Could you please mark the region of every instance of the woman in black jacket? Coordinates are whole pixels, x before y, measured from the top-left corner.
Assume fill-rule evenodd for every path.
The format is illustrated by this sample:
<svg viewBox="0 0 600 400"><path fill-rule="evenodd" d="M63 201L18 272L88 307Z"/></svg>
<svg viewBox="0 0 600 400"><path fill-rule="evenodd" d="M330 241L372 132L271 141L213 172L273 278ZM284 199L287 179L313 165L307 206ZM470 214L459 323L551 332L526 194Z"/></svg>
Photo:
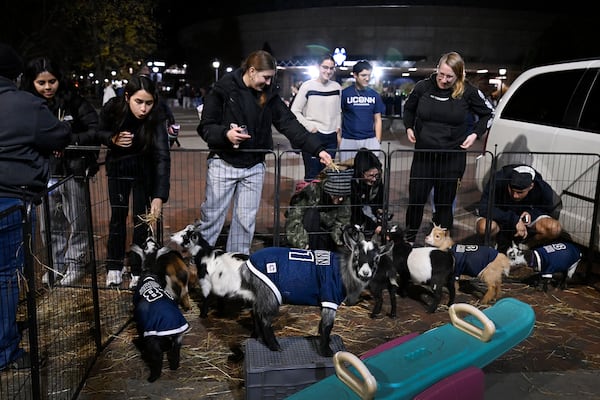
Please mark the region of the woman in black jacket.
<svg viewBox="0 0 600 400"><path fill-rule="evenodd" d="M409 186L409 203L406 214L406 239L413 243L422 221L424 206L433 187L434 190L434 202L436 210L432 222L451 230L453 223L453 213L452 206L457 190L466 167L466 150L472 146L476 139L484 135L491 124L493 109L481 91L465 80L465 65L461 56L454 51L440 57L436 72L430 77L417 83L405 103L403 119L409 141L415 144L415 151L411 167ZM468 116L471 111L478 119L470 130Z"/></svg>
<svg viewBox="0 0 600 400"><path fill-rule="evenodd" d="M107 286L121 284L123 263L127 235L126 224L129 207L129 197L133 193L133 211L134 219L133 242L141 247L150 233L145 217L151 220L161 217L163 204L168 200L170 187L170 156L168 138L164 122L165 118L160 111L158 94L154 82L145 76L133 76L125 87L123 96L113 98L103 108L100 114L100 123L98 135L102 143L108 146L106 161L111 216L107 249ZM130 260L131 274L130 289L135 287L141 273L141 261L133 252Z"/></svg>
<svg viewBox="0 0 600 400"><path fill-rule="evenodd" d="M327 166L333 161L316 136L309 133L299 122L275 90L273 83L277 66L275 59L267 51L255 51L248 56L241 68L225 75L205 98L201 120L197 132L207 143L210 149L206 187L206 198L201 207L201 234L211 245L215 245L224 223L230 203L235 195L233 215L226 247L227 251L248 254L255 229L256 214L260 205L265 169L265 151L273 149L272 126L288 138L294 148L301 149L320 158L321 163Z"/></svg>
<svg viewBox="0 0 600 400"><path fill-rule="evenodd" d="M69 87L68 83L63 81L63 76L58 64L46 57L31 59L27 65L21 82L22 88L46 100L48 107L60 121L69 121L72 131L70 147L64 151L56 151L50 159L52 184L71 175L74 175L54 189L49 196L50 221L41 218L42 233L49 227L53 254L53 266L60 276L59 284L70 285L77 282L83 277L88 259L90 244L88 238L88 228L89 224L86 197L87 184L85 177L93 176L98 170L97 161L98 151L90 150L77 150L75 146L88 146L97 145L96 133L98 125L98 115L93 106L86 100ZM45 273L42 281L49 284L49 274Z"/></svg>

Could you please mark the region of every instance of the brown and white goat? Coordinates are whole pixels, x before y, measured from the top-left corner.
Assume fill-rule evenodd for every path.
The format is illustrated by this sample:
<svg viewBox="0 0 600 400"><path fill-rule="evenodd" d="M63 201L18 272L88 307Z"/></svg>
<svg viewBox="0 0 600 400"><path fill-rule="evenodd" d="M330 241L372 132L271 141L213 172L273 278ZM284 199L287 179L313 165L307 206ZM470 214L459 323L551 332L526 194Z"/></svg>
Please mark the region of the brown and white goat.
<svg viewBox="0 0 600 400"><path fill-rule="evenodd" d="M453 253L455 260L455 278L458 282L461 276L477 277L487 285L487 290L481 301L482 304L487 304L493 300L497 300L501 296L502 276L508 276L510 272L511 263L508 257L504 254L499 252L492 247L472 244L456 244L451 238L448 230L437 225L434 225L433 230L425 237L425 243L443 250L447 250Z"/></svg>
<svg viewBox="0 0 600 400"><path fill-rule="evenodd" d="M362 235L349 227L344 230L343 238L345 245L344 250L340 253L321 250L311 250L277 247L268 247L255 252L246 261L232 254L211 248L199 234L197 227L190 225L183 230L172 235L171 239L181 245L189 241L188 248L194 248L202 289L207 289L220 296L238 297L250 301L253 307L254 335L260 337L269 349L275 351L281 350L272 326L272 321L276 316L281 304L312 305L321 306L321 320L319 324L320 347L318 352L324 356L331 356L330 337L337 309L342 302L351 306L357 302L361 293L375 274L381 255L391 250L392 244L381 247L371 241L366 241Z"/></svg>

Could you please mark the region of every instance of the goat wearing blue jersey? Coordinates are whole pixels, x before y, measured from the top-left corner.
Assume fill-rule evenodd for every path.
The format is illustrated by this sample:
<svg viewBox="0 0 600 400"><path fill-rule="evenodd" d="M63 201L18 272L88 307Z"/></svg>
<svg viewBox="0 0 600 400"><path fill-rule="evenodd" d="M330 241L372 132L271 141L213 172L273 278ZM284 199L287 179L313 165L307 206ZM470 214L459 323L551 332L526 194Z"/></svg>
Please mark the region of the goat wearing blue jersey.
<svg viewBox="0 0 600 400"><path fill-rule="evenodd" d="M393 241L382 247L373 242L365 240L364 235L353 227L345 227L343 235L344 247L340 253L321 250L313 250L276 247L262 249L250 255L247 261L237 255L210 248L192 226L191 230L176 232L171 239L179 244L189 242L189 237L195 237L196 247L190 242L187 249L194 248L201 257L196 257L201 286L220 296L237 297L253 302L254 335L261 338L267 347L275 352L281 350L272 326L272 320L278 313L280 304L314 305L321 307L321 320L319 326L320 344L319 351L322 356L331 356L330 336L338 306L343 302L349 305L355 304L375 273L381 256L391 251L393 247Z"/></svg>

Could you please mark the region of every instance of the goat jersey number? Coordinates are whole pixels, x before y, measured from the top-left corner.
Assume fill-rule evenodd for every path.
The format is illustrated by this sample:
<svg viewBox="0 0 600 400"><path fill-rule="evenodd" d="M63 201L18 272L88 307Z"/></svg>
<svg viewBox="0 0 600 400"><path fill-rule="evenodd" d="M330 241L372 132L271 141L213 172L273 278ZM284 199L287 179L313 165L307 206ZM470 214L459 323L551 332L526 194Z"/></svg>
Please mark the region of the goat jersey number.
<svg viewBox="0 0 600 400"><path fill-rule="evenodd" d="M144 336L167 336L185 332L190 328L187 321L181 312L178 305L160 285L160 284L150 277L146 277L138 287L133 297L133 302L135 307L134 314L135 320L138 325L138 331L143 332Z"/></svg>
<svg viewBox="0 0 600 400"><path fill-rule="evenodd" d="M492 247L486 246L455 244L452 249L455 259L455 276L465 275L475 277L491 262L497 257L498 251Z"/></svg>
<svg viewBox="0 0 600 400"><path fill-rule="evenodd" d="M269 286L276 296L280 304L313 305L320 305L324 307L336 309L341 304L345 297L345 290L341 276L339 259L337 254L329 251L319 250L309 250L280 247L273 247L260 250L251 255L247 263L248 268L258 277Z"/></svg>

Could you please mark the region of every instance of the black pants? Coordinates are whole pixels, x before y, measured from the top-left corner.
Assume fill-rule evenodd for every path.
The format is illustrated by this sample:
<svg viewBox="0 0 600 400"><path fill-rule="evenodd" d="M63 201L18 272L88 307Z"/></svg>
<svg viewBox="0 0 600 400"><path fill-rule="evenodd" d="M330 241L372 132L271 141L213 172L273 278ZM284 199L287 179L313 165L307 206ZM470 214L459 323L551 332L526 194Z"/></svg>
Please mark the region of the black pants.
<svg viewBox="0 0 600 400"><path fill-rule="evenodd" d="M407 240L413 241L422 222L424 206L427 201L432 188L434 189L434 198L435 208L434 223L451 230L453 223L453 202L456 195L457 189L466 167L466 152L431 152L415 152L411 167L409 187L409 203L406 214Z"/></svg>
<svg viewBox="0 0 600 400"><path fill-rule="evenodd" d="M150 233L149 228L139 217L146 215L150 208L150 197L147 193L146 188L149 184L144 177L139 175L135 164L126 160L111 163L107 163L108 173L108 186L111 215L109 226L109 235L107 243L107 270L122 270L125 254L127 235L127 219L129 212L129 205L130 195L132 195L132 211L134 216L133 243L143 246ZM139 276L141 272L141 259L131 265L131 274Z"/></svg>

